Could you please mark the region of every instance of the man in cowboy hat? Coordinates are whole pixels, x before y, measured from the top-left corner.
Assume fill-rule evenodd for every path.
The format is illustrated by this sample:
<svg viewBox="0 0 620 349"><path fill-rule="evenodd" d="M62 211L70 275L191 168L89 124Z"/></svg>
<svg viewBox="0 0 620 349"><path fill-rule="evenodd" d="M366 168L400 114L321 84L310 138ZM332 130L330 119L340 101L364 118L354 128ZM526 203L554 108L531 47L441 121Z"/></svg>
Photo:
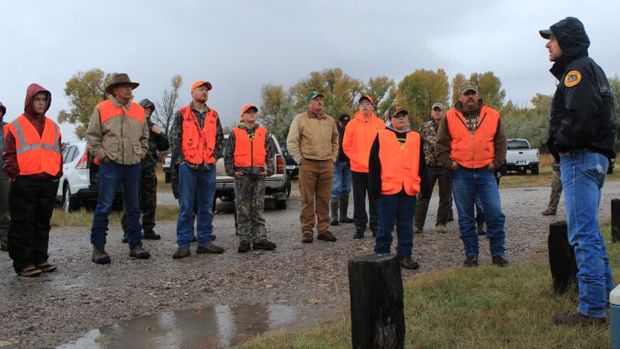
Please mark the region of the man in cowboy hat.
<svg viewBox="0 0 620 349"><path fill-rule="evenodd" d="M132 102L132 90L139 86L137 82L132 82L127 74L119 73L113 75L111 81L105 89L111 98L98 104L94 109L86 135L89 150L96 158L99 163L99 193L91 230L91 241L93 248L92 261L97 264L108 264L111 260L104 248L106 243L106 234L108 227L108 215L112 209L115 195L118 187L122 185L123 189L123 202L126 218L126 229L131 258L146 259L150 257L149 252L142 247L141 225L139 221L141 211L139 203L139 187L141 172L141 161L147 153L148 149L149 129L146 121L144 109L136 103Z"/></svg>

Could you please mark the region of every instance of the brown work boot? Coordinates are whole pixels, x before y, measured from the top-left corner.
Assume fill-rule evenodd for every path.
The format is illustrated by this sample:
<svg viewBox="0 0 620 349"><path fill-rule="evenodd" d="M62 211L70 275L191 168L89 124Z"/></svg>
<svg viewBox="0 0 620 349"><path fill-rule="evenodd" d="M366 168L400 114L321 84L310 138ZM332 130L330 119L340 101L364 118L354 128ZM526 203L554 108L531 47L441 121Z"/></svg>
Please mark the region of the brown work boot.
<svg viewBox="0 0 620 349"><path fill-rule="evenodd" d="M38 269L45 273L54 272L57 268L57 266L45 261L45 262L37 264L36 267Z"/></svg>
<svg viewBox="0 0 620 349"><path fill-rule="evenodd" d="M92 259L91 259L93 263L100 264L107 264L111 263L111 259L109 255L106 252L103 246L101 247L94 246L93 248Z"/></svg>
<svg viewBox="0 0 620 349"><path fill-rule="evenodd" d="M209 244L205 246L198 246L196 252L196 253L201 254L219 254L224 253L225 249L212 243Z"/></svg>
<svg viewBox="0 0 620 349"><path fill-rule="evenodd" d="M327 241L328 242L332 242L337 241L337 239L331 232L327 231L323 233L319 233L317 237L317 240Z"/></svg>
<svg viewBox="0 0 620 349"><path fill-rule="evenodd" d="M18 273L19 276L26 277L36 277L41 275L42 271L34 266L33 265L29 265L24 268L20 271Z"/></svg>
<svg viewBox="0 0 620 349"><path fill-rule="evenodd" d="M413 270L417 270L419 267L419 263L411 258L410 257L408 258L399 258L399 265L403 268Z"/></svg>
<svg viewBox="0 0 620 349"><path fill-rule="evenodd" d="M559 313L555 315L554 320L554 324L557 325L583 326L598 325L603 325L607 322L606 318L601 318L588 316L577 312L572 312L568 313Z"/></svg>
<svg viewBox="0 0 620 349"><path fill-rule="evenodd" d="M550 207L546 208L541 214L544 216L547 216L556 215L556 209L554 209Z"/></svg>
<svg viewBox="0 0 620 349"><path fill-rule="evenodd" d="M313 241L313 233L310 231L305 231L307 232L303 232L302 238L302 242L305 243L312 243Z"/></svg>
<svg viewBox="0 0 620 349"><path fill-rule="evenodd" d="M179 259L183 258L188 257L191 255L190 249L189 248L179 247L175 252L172 257L174 259Z"/></svg>
<svg viewBox="0 0 620 349"><path fill-rule="evenodd" d="M144 249L142 245L137 245L130 249L130 257L131 257L139 259L148 259L150 258L150 254L148 250Z"/></svg>
<svg viewBox="0 0 620 349"><path fill-rule="evenodd" d="M253 243L253 249L258 250L266 250L268 251L273 250L276 248L276 244L266 239L262 239Z"/></svg>

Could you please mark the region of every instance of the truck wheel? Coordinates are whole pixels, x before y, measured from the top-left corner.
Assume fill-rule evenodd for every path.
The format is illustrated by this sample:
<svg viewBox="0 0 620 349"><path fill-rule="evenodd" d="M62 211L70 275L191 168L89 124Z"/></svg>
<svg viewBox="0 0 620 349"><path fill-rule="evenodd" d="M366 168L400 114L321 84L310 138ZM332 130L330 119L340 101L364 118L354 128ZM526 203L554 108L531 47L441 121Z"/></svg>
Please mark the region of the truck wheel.
<svg viewBox="0 0 620 349"><path fill-rule="evenodd" d="M536 165L532 167L531 170L532 175L539 175L539 165Z"/></svg>
<svg viewBox="0 0 620 349"><path fill-rule="evenodd" d="M287 208L287 200L285 199L281 199L283 200L276 200L275 205L276 209L278 209L282 210Z"/></svg>

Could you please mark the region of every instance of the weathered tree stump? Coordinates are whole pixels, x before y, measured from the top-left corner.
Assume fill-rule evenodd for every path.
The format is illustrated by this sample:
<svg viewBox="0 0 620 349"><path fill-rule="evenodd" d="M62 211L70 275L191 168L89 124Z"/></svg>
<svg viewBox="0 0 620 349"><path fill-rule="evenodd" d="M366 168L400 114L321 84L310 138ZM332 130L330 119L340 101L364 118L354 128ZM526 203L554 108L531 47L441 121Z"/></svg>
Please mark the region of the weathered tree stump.
<svg viewBox="0 0 620 349"><path fill-rule="evenodd" d="M620 242L620 199L611 199L611 223L612 229L611 233L612 237L612 243Z"/></svg>
<svg viewBox="0 0 620 349"><path fill-rule="evenodd" d="M350 290L352 343L354 349L387 348L404 348L405 324L403 308L403 290L401 272L397 257L392 255L369 255L351 259L348 263L348 270Z"/></svg>
<svg viewBox="0 0 620 349"><path fill-rule="evenodd" d="M549 263L553 281L553 287L555 292L561 294L565 293L571 288L577 286L577 279L576 275L578 270L573 250L568 241L568 231L566 222L560 221L549 225L548 247L549 255Z"/></svg>

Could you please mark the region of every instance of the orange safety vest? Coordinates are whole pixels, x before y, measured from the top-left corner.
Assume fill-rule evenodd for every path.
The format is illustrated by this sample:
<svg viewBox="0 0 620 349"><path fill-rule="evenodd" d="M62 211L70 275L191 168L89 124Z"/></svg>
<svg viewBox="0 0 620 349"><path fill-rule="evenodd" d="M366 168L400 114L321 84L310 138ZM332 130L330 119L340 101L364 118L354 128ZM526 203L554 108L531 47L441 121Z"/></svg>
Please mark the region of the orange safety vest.
<svg viewBox="0 0 620 349"><path fill-rule="evenodd" d="M495 158L494 140L499 121L499 113L495 110L483 104L478 121L478 126L476 130L472 132L468 129L466 118L454 108L451 109L447 112L446 119L451 140L450 149L450 158L461 166L471 169L475 169L484 167L491 163Z"/></svg>
<svg viewBox="0 0 620 349"><path fill-rule="evenodd" d="M24 115L23 114L7 125L15 140L17 162L19 167L19 175L29 175L42 173L46 173L52 176L56 176L60 172L61 160L60 130L56 123L47 117L45 117L45 126L41 136L35 127Z"/></svg>
<svg viewBox="0 0 620 349"><path fill-rule="evenodd" d="M376 116L372 116L369 120L365 121L361 112L356 112L353 119L346 126L342 144L343 151L349 159L351 171L362 173L369 173L369 154L373 143L378 132L386 127L384 122Z"/></svg>
<svg viewBox="0 0 620 349"><path fill-rule="evenodd" d="M182 125L182 150L185 160L191 164L199 165L204 163L213 164L216 160L213 153L215 149L216 137L216 127L218 115L216 111L212 109L206 112L203 129L201 128L197 118L193 112L190 105L187 105L180 109L183 118Z"/></svg>
<svg viewBox="0 0 620 349"><path fill-rule="evenodd" d="M114 118L124 116L134 119L143 124L145 121L145 113L143 108L139 104L132 102L129 103L129 108L123 109L120 105L116 105L112 100L108 99L98 104L97 107L100 117L100 124L103 125L107 121Z"/></svg>
<svg viewBox="0 0 620 349"><path fill-rule="evenodd" d="M266 129L263 127L257 127L254 131L254 139L251 140L246 130L238 127L233 129L235 139L234 160L234 167L264 167L265 163L266 151L265 147Z"/></svg>
<svg viewBox="0 0 620 349"><path fill-rule="evenodd" d="M419 174L420 148L420 136L417 132L411 131L407 133L405 143L401 146L396 135L392 130L380 130L378 134L379 144L379 157L381 165L381 194L386 195L390 195L397 194L404 189L407 195L413 196L420 192L420 184L421 180Z"/></svg>

